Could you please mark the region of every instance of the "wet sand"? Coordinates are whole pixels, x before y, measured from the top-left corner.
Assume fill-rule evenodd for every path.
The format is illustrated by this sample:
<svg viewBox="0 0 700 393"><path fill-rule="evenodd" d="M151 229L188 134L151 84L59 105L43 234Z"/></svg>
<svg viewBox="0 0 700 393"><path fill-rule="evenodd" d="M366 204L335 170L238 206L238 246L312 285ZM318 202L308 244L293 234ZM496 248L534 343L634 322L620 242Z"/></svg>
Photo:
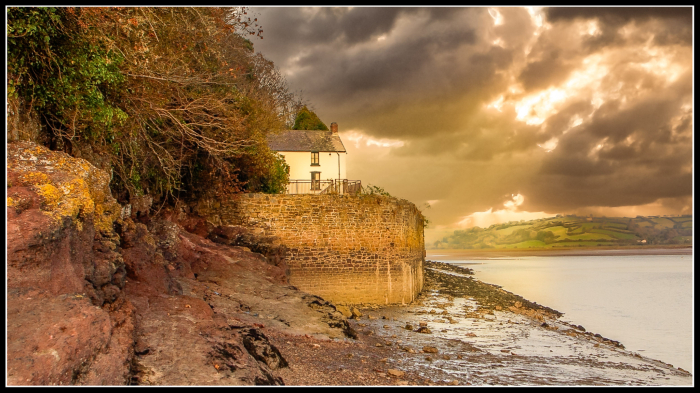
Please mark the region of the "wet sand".
<svg viewBox="0 0 700 393"><path fill-rule="evenodd" d="M498 258L518 257L529 256L620 256L643 255L693 255L692 247L684 246L682 247L657 247L611 248L573 248L551 249L532 249L522 250L510 249L506 250L502 249L482 249L478 250L464 249L444 249L426 250L426 259L457 260L465 259L476 260Z"/></svg>

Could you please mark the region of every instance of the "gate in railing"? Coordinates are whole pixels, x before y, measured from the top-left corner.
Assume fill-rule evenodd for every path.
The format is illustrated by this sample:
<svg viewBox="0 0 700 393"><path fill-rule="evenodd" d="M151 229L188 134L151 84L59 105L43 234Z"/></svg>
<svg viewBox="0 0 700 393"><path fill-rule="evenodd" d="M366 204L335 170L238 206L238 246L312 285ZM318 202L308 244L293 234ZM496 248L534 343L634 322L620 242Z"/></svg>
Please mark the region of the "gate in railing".
<svg viewBox="0 0 700 393"><path fill-rule="evenodd" d="M286 192L288 194L356 194L361 192L362 188L360 180L353 180L341 179L340 181L336 180L290 180L287 185Z"/></svg>

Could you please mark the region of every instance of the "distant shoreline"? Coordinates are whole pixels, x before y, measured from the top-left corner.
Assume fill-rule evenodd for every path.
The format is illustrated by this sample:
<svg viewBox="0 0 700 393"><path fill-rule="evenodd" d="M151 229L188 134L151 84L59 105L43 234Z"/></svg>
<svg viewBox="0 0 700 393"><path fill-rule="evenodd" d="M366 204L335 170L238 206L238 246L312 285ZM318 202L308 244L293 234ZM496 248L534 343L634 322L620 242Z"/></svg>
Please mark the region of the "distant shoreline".
<svg viewBox="0 0 700 393"><path fill-rule="evenodd" d="M487 259L519 256L597 256L664 255L692 255L693 251L692 246L653 246L655 247L643 246L645 247L623 248L606 248L602 247L590 248L574 248L550 249L430 249L426 250L426 259L437 258L445 260L464 259L464 258L475 259Z"/></svg>

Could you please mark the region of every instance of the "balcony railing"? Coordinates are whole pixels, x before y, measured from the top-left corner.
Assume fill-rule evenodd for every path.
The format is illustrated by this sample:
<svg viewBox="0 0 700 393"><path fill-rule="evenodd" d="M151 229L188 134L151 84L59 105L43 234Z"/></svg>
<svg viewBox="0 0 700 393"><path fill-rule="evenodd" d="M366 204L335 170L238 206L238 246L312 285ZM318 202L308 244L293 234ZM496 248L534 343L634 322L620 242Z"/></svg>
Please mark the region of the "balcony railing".
<svg viewBox="0 0 700 393"><path fill-rule="evenodd" d="M360 193L362 189L361 180L353 180L341 179L340 181L336 180L290 180L287 185L286 194L350 194L352 195Z"/></svg>

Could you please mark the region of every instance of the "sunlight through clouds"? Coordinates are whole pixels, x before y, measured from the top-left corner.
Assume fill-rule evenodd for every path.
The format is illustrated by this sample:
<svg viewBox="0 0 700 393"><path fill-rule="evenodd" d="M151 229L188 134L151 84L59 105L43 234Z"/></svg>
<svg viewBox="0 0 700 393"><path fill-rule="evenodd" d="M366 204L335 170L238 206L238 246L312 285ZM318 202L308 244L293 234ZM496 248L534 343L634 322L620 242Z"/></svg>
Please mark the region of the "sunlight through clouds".
<svg viewBox="0 0 700 393"><path fill-rule="evenodd" d="M405 145L404 141L384 138L378 139L373 138L366 135L362 133L355 131L349 131L342 134L343 139L352 142L356 148L360 148L363 145L367 147L374 146L388 148L397 147L401 147Z"/></svg>
<svg viewBox="0 0 700 393"><path fill-rule="evenodd" d="M518 207L523 204L525 199L523 195L519 194L511 195L511 199L507 201L503 204L504 208L494 211L492 207L486 211L480 212L476 212L464 217L456 223L456 227L463 228L468 228L477 226L482 228L486 228L492 225L511 221L532 220L542 218L551 217L555 215L543 212L537 212L517 211Z"/></svg>
<svg viewBox="0 0 700 393"><path fill-rule="evenodd" d="M693 82L693 7L486 7L356 7L264 8L267 38L255 43L256 50L271 57L293 87L314 103L319 118L341 124L341 137L348 151L348 173L365 182L389 188L392 194L420 204L432 199L441 201L427 213L435 228L516 219L547 216L544 212L568 213L590 206L646 206L660 198L692 198ZM514 189L526 198L523 204L506 207L502 196Z"/></svg>
<svg viewBox="0 0 700 393"><path fill-rule="evenodd" d="M517 119L531 125L538 125L543 123L551 114L555 113L555 105L563 101L568 97L565 91L557 88L552 88L537 94L526 97L519 102L515 104L515 108L517 115Z"/></svg>
<svg viewBox="0 0 700 393"><path fill-rule="evenodd" d="M499 11L494 8L489 8L488 10L489 14L494 20L494 25L498 26L499 25L503 24L503 18Z"/></svg>
<svg viewBox="0 0 700 393"><path fill-rule="evenodd" d="M538 144L538 146L545 150L548 153L552 151L557 147L558 143L558 138L554 137L547 141L543 144Z"/></svg>

